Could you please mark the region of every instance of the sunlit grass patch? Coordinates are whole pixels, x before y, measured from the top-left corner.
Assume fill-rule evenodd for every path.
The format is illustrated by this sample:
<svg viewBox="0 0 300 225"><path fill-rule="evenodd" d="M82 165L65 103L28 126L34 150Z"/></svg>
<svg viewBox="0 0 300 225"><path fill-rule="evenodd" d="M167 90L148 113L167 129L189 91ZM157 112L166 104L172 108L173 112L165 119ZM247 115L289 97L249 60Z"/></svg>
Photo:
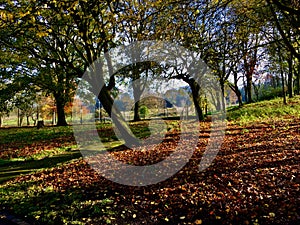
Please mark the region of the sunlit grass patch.
<svg viewBox="0 0 300 225"><path fill-rule="evenodd" d="M75 159L81 158L81 154L75 147L72 151L71 147L66 148L64 147L62 148L58 148L51 151L45 152L35 155L24 158L6 159L8 160L0 159L0 183L1 183L19 176L23 174L26 174L53 167L69 161Z"/></svg>
<svg viewBox="0 0 300 225"><path fill-rule="evenodd" d="M68 126L64 126L66 127L45 127L41 129L37 129L36 127L16 128L1 128L0 131L0 145L10 143L17 143L21 146L20 147L26 144L30 144L34 142L39 141L47 140L61 137L66 136L70 136L73 132L72 127Z"/></svg>
<svg viewBox="0 0 300 225"><path fill-rule="evenodd" d="M288 99L288 104L283 104L282 98L277 98L273 100L267 101L263 101L255 103L247 104L240 108L234 107L229 109L227 113L227 119L235 123L245 124L253 122L263 122L261 121L270 122L276 121L290 117L300 117L300 97L296 95L293 99Z"/></svg>
<svg viewBox="0 0 300 225"><path fill-rule="evenodd" d="M35 223L42 224L86 224L90 217L94 217L96 216L101 217L108 222L113 220L115 212L114 211L113 199L110 197L104 197L100 199L90 199L78 188L72 188L62 192L59 191L50 185L43 185L41 180L32 180L28 181L25 181L4 186L0 186L0 201L3 206L7 205L7 210L11 210L16 214L25 216L30 220L35 220Z"/></svg>

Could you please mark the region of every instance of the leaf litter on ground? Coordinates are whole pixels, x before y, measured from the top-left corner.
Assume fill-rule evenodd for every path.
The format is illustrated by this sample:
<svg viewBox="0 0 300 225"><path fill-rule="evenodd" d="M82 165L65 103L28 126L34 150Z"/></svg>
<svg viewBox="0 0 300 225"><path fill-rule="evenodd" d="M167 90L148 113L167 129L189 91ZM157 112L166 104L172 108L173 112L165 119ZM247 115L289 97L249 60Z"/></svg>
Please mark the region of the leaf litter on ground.
<svg viewBox="0 0 300 225"><path fill-rule="evenodd" d="M300 219L299 207L300 203L299 165L300 145L300 119L294 118L272 123L258 123L247 126L239 126L232 123L228 125L224 142L216 158L211 166L204 171L198 172L199 163L208 141L209 129L209 123L203 123L203 129L199 134L199 142L192 158L182 170L164 182L144 187L134 187L121 185L111 182L96 172L82 159L73 161L57 167L16 178L1 186L1 195L0 202L3 208L28 218L34 224L204 224L297 224ZM110 152L113 156L128 163L139 165L150 164L164 159L172 152L177 141L175 137L160 144L161 148L154 148L149 151L136 151L120 147L119 151ZM177 136L175 132L169 135Z"/></svg>

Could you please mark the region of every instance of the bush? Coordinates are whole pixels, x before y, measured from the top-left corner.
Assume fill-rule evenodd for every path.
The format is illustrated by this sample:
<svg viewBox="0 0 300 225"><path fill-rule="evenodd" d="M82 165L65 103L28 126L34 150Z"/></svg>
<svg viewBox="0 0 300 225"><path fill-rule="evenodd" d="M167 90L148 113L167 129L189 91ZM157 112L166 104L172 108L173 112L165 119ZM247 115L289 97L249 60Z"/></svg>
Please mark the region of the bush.
<svg viewBox="0 0 300 225"><path fill-rule="evenodd" d="M282 87L273 88L269 87L266 90L266 88L262 90L262 91L259 97L259 101L267 100L271 100L276 98L277 97L283 97L282 92Z"/></svg>
<svg viewBox="0 0 300 225"><path fill-rule="evenodd" d="M139 110L139 112L142 118L143 116L144 120L145 118L149 113L149 110L147 106L141 106Z"/></svg>

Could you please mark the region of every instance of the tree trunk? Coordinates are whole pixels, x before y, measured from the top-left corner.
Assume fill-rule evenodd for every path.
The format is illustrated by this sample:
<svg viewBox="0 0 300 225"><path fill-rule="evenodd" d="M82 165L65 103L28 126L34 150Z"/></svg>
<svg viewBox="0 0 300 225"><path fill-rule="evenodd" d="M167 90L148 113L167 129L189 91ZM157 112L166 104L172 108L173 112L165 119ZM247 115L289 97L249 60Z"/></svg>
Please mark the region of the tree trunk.
<svg viewBox="0 0 300 225"><path fill-rule="evenodd" d="M68 125L66 121L66 117L64 109L65 105L65 101L62 96L58 94L59 95L54 95L55 100L56 104L57 114L57 122L56 126L66 126Z"/></svg>
<svg viewBox="0 0 300 225"><path fill-rule="evenodd" d="M292 54L290 54L290 58L288 60L288 65L289 69L288 76L288 92L289 98L292 98L293 96L293 58Z"/></svg>
<svg viewBox="0 0 300 225"><path fill-rule="evenodd" d="M208 93L210 94L211 100L213 105L217 108L217 102L216 97L212 92Z"/></svg>
<svg viewBox="0 0 300 225"><path fill-rule="evenodd" d="M220 98L221 96L221 108L219 110L225 111L226 106L225 105L225 85L223 80L222 83L220 79L221 94Z"/></svg>
<svg viewBox="0 0 300 225"><path fill-rule="evenodd" d="M145 88L145 84L146 83L142 84L140 75L140 71L139 64L134 64L133 67L132 71L133 83L132 83L134 99L135 102L134 107L134 121L140 121L141 119L139 113L139 101L144 88Z"/></svg>
<svg viewBox="0 0 300 225"><path fill-rule="evenodd" d="M236 94L238 101L238 103L240 107L243 105L242 99L242 95L239 89L238 84L238 76L237 72L232 73L234 74L234 84L229 83L229 86L234 93Z"/></svg>
<svg viewBox="0 0 300 225"><path fill-rule="evenodd" d="M246 77L247 82L246 85L246 89L247 103L249 103L253 102L252 97L252 74L248 73Z"/></svg>
<svg viewBox="0 0 300 225"><path fill-rule="evenodd" d="M255 85L254 81L252 84L254 92L256 96L256 101L259 101L259 95L260 83L260 81L258 85Z"/></svg>
<svg viewBox="0 0 300 225"><path fill-rule="evenodd" d="M136 138L125 121L122 115L115 106L113 109L113 100L109 93L106 86L103 86L98 96L98 98L102 104L104 106L103 107L112 119L114 123L115 124L119 134L124 140L127 146L138 145L139 143L138 139Z"/></svg>
<svg viewBox="0 0 300 225"><path fill-rule="evenodd" d="M238 90L238 86L236 92L236 93L238 100L239 107L241 107L243 104L242 99L242 95L239 89Z"/></svg>
<svg viewBox="0 0 300 225"><path fill-rule="evenodd" d="M256 48L252 51L254 52L248 52L244 57L244 67L246 75L246 89L247 103L249 103L253 102L252 97L252 82L253 74L255 73L255 69L257 62L257 57L258 49ZM256 46L258 43L258 35L256 35L255 44Z"/></svg>
<svg viewBox="0 0 300 225"><path fill-rule="evenodd" d="M94 75L94 71L90 73L93 75L89 78L89 82L92 86L93 93L98 96L98 98L102 106L111 118L117 130L117 135L119 135L125 142L126 146L130 147L135 145L139 145L140 144L139 140L135 137L127 123L125 121L121 113L117 108L118 107L113 107L114 100L110 94L108 87L105 84L103 76L99 76L99 70L98 73L95 69L96 73ZM100 87L99 84L104 84L104 85ZM111 85L113 85L113 82L110 82ZM100 94L99 92L99 88L100 89ZM103 70L102 72L101 74L103 74ZM113 87L109 87L110 89Z"/></svg>
<svg viewBox="0 0 300 225"><path fill-rule="evenodd" d="M238 73L236 72L234 72L234 86L233 90L235 93L238 99L239 106L241 107L243 105L242 96L242 95L239 89L238 84Z"/></svg>
<svg viewBox="0 0 300 225"><path fill-rule="evenodd" d="M28 115L26 116L27 122L27 126L30 126L29 116Z"/></svg>
<svg viewBox="0 0 300 225"><path fill-rule="evenodd" d="M39 119L39 106L37 104L37 108L36 112L37 114L36 115L36 119L34 125L36 125L36 123Z"/></svg>
<svg viewBox="0 0 300 225"><path fill-rule="evenodd" d="M287 104L286 98L285 87L284 74L282 70L281 69L281 73L282 87L283 101L284 104Z"/></svg>
<svg viewBox="0 0 300 225"><path fill-rule="evenodd" d="M20 118L19 126L22 127L23 119L23 115L21 115Z"/></svg>
<svg viewBox="0 0 300 225"><path fill-rule="evenodd" d="M216 110L219 111L221 110L221 104L220 97L221 97L219 93L216 93Z"/></svg>
<svg viewBox="0 0 300 225"><path fill-rule="evenodd" d="M286 104L287 104L286 97L285 89L285 85L284 72L282 66L282 59L280 54L280 50L279 52L279 56L280 70L281 77L282 87L283 103Z"/></svg>
<svg viewBox="0 0 300 225"><path fill-rule="evenodd" d="M198 83L192 79L189 83L190 88L191 86L193 101L195 108L197 116L200 121L204 120L204 117L202 109L200 105L201 101L200 100L200 87Z"/></svg>
<svg viewBox="0 0 300 225"><path fill-rule="evenodd" d="M243 76L243 86L244 90L243 95L244 93L245 102L248 102L247 94L246 89L247 91L247 84L246 86L245 76Z"/></svg>
<svg viewBox="0 0 300 225"><path fill-rule="evenodd" d="M300 64L298 61L298 70L296 74L295 89L295 94L298 95L300 94Z"/></svg>
<svg viewBox="0 0 300 225"><path fill-rule="evenodd" d="M134 105L134 121L140 121L141 119L139 113L139 101L136 101Z"/></svg>
<svg viewBox="0 0 300 225"><path fill-rule="evenodd" d="M20 127L20 111L18 107L17 112L17 126Z"/></svg>
<svg viewBox="0 0 300 225"><path fill-rule="evenodd" d="M134 76L134 77L138 77L138 78L134 80L132 85L133 89L134 101L135 102L134 107L134 121L140 121L141 119L139 113L139 108L140 104L139 103L141 95L142 90L141 89L139 77L139 73L138 75L135 70L132 71L136 73ZM140 84L137 84L138 83Z"/></svg>

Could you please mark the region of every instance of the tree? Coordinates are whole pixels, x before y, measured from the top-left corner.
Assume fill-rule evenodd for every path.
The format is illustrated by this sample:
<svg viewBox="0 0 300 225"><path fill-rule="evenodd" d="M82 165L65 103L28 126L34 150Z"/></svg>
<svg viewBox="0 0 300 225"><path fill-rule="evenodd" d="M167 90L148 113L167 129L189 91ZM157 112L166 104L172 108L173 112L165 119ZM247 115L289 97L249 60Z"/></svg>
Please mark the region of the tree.
<svg viewBox="0 0 300 225"><path fill-rule="evenodd" d="M232 13L228 10L223 10L221 14L220 18L223 22L218 25L221 27L215 35L215 41L211 43L211 54L213 55L208 62L211 69L212 68L218 79L223 96L225 96L225 86L228 82L229 76L234 72L235 66L237 63L235 55L237 51L237 43L235 42L236 38L234 32L236 28L234 23L232 23ZM225 110L225 102L223 97L220 102L218 108Z"/></svg>
<svg viewBox="0 0 300 225"><path fill-rule="evenodd" d="M299 28L300 20L299 16L300 10L300 6L299 1L273 0L267 0L268 5L271 12L273 24L277 28L280 35L286 48L288 49L290 53L287 60L289 69L288 76L288 81L287 85L288 89L288 94L290 98L293 97L294 92L293 85L294 87L293 76L293 57L297 58L299 65L300 57L299 45L300 43L300 32Z"/></svg>
<svg viewBox="0 0 300 225"><path fill-rule="evenodd" d="M269 61L268 67L271 73L275 73L275 75L280 74L281 83L282 91L283 103L287 105L286 95L286 91L285 78L284 74L286 73L287 69L287 64L284 59L286 54L287 54L286 49L282 48L282 43L278 41L268 46L268 52L269 58L268 63ZM275 38L278 37L279 33L278 35L274 29L274 34L273 34Z"/></svg>
<svg viewBox="0 0 300 225"><path fill-rule="evenodd" d="M294 65L296 65L298 66L295 66L294 70L295 76L296 74L295 85L295 94L299 95L300 93L300 60L298 59L297 59Z"/></svg>
<svg viewBox="0 0 300 225"><path fill-rule="evenodd" d="M72 96L73 91L76 87L76 83L83 74L86 68L91 65L104 52L108 51L110 47L114 46L113 40L115 33L115 20L111 5L107 2L91 1L57 1L53 0L46 3L38 1L23 1L15 2L11 1L2 6L5 10L5 18L9 18L0 25L10 32L6 35L1 37L1 42L7 46L18 50L16 57L23 56L27 59L32 59L32 65L36 70L35 76L28 75L33 83L52 94L56 100L58 119L57 125L66 125L64 110L64 106ZM113 99L110 92L114 85L113 75L108 84L105 84L100 93L95 93L99 98L106 111L111 115L113 103ZM124 132L129 134L129 129L125 124L121 122L121 114L116 117L117 122L122 128ZM104 76L100 78L101 82L105 82Z"/></svg>
<svg viewBox="0 0 300 225"><path fill-rule="evenodd" d="M26 123L28 127L30 124L30 118L33 118L33 116L36 112L34 105L38 104L37 103L37 97L35 92L31 89L32 90L26 90L26 89L20 92L15 95L13 101L14 105L18 110L18 126L22 126L23 118L26 117Z"/></svg>
<svg viewBox="0 0 300 225"><path fill-rule="evenodd" d="M266 36L268 29L267 27L269 22L266 15L270 14L268 10L265 6L262 1L258 0L252 0L250 1L233 1L231 5L233 12L236 16L234 21L236 29L235 31L235 35L237 47L237 55L241 60L240 65L240 69L234 73L234 76L237 77L237 72L243 73L245 80L244 84L246 96L246 100L248 103L253 101L252 96L253 77L257 71L258 68L262 66L261 64L265 54L264 49L269 43L273 41L267 39Z"/></svg>
<svg viewBox="0 0 300 225"><path fill-rule="evenodd" d="M151 81L151 79L150 75L154 78L154 74L158 72L158 70L159 66L154 62L137 62L139 63L134 63L123 68L116 74L117 77L117 75L121 76L120 80L124 82L122 84L126 86L131 86L133 90L134 104L134 121L138 121L140 120L139 109L140 105L140 101L139 101L142 95L146 88L149 88L148 85ZM129 82L124 81L129 78Z"/></svg>
<svg viewBox="0 0 300 225"><path fill-rule="evenodd" d="M7 79L9 72L5 67L5 66L0 63L0 127L2 127L4 117L9 115L9 113L12 109L12 104L10 100L11 98L11 93L7 91ZM1 62L4 62L5 60L2 61L2 57L0 55L1 59Z"/></svg>
<svg viewBox="0 0 300 225"><path fill-rule="evenodd" d="M118 30L120 38L119 42L131 44L139 41L146 40L152 35L160 28L156 26L156 22L159 12L160 14L163 10L161 1L151 2L153 1L127 1L122 4L115 5L114 9L119 12L118 21L116 25ZM122 75L126 77L130 77L133 90L134 102L134 121L140 121L139 110L140 104L139 100L147 85L149 81L149 76L151 72L153 77L157 71L155 71L156 63L152 62L141 62L137 63L134 63L121 72ZM138 61L139 55L134 56Z"/></svg>
<svg viewBox="0 0 300 225"><path fill-rule="evenodd" d="M192 51L197 53L197 57L191 56L189 57L200 58L210 67L210 62L213 62L215 58L215 54L213 52L212 46L216 41L216 33L219 32L219 28L218 24L220 21L218 15L226 5L226 2L214 1L205 1L195 2L189 1L182 4L171 4L165 12L165 15L159 18L158 22L160 29L158 29L156 34L158 38L166 40L171 40ZM199 85L199 81L204 78L200 71L205 69L203 64L203 68L196 68L200 72L195 77L195 74L190 74L180 68L175 68L167 77L170 79L179 79L185 81L190 87L192 93L193 101L199 120L204 120L204 114L201 106L202 104L202 99L201 95L205 93L204 87ZM221 95L216 99L219 102L217 108L221 110L221 102L222 96Z"/></svg>
<svg viewBox="0 0 300 225"><path fill-rule="evenodd" d="M70 99L75 86L75 81L78 76L78 69L74 70L75 65L79 64L74 54L72 46L65 36L74 37L74 34L65 23L66 19L61 17L53 13L48 5L38 1L24 1L12 2L10 1L1 7L6 10L6 15L11 15L10 20L0 24L7 32L2 33L0 40L3 45L7 46L7 50L13 49L14 57L19 63L19 68L22 68L22 72L26 79L27 84L35 85L53 95L56 101L58 118L57 125L61 126L67 125L64 112L64 106Z"/></svg>
<svg viewBox="0 0 300 225"><path fill-rule="evenodd" d="M299 28L300 20L299 16L300 10L300 6L299 1L295 0L290 1L284 0L266 0L272 14L273 20L282 38L284 43L291 53L294 56L300 60L299 43L300 39L299 38L300 32ZM293 32L291 34L290 28ZM292 39L290 35L294 36Z"/></svg>
<svg viewBox="0 0 300 225"><path fill-rule="evenodd" d="M3 96L1 91L0 97L0 127L2 127L3 122L3 118L6 116L8 116L10 111L12 110L12 105L10 101L9 101L5 95L4 94ZM0 89L1 90L1 87Z"/></svg>
<svg viewBox="0 0 300 225"><path fill-rule="evenodd" d="M55 124L56 118L56 108L55 101L52 96L42 96L42 99L43 103L40 107L40 112L42 120L52 120L52 124Z"/></svg>

